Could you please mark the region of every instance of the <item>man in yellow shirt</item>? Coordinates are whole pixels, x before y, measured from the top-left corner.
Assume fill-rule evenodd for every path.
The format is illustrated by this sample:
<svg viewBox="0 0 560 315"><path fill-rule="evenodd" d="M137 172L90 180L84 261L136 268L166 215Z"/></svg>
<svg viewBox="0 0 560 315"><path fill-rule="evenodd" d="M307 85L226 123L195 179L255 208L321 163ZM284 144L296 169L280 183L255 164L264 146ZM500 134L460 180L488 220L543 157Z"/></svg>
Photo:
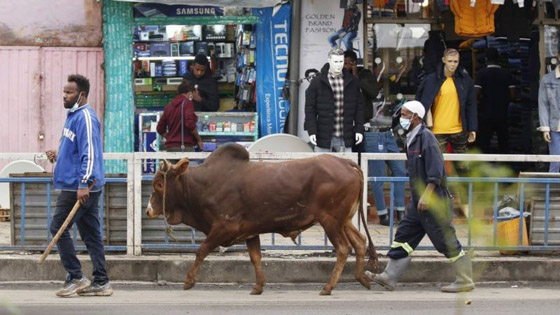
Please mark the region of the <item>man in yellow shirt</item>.
<svg viewBox="0 0 560 315"><path fill-rule="evenodd" d="M456 49L450 48L444 51L442 62L437 71L428 75L419 87L416 97L432 115L432 131L437 139L442 152L447 153L448 144L451 144L453 153L464 153L467 148L467 143L475 142L477 126L477 107L474 90L474 82L465 70L459 67L459 53Z"/></svg>

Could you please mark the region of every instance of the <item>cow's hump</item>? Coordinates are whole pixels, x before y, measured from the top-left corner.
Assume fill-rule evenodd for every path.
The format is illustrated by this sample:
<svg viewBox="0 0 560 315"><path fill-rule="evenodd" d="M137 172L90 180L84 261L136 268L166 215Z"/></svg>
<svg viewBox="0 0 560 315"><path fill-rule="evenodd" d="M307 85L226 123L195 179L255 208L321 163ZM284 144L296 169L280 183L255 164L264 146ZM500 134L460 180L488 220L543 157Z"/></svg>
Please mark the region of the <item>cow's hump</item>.
<svg viewBox="0 0 560 315"><path fill-rule="evenodd" d="M242 146L238 144L232 143L221 146L208 157L205 163L213 163L221 161L227 161L228 163L241 162L247 162L250 160L248 151Z"/></svg>

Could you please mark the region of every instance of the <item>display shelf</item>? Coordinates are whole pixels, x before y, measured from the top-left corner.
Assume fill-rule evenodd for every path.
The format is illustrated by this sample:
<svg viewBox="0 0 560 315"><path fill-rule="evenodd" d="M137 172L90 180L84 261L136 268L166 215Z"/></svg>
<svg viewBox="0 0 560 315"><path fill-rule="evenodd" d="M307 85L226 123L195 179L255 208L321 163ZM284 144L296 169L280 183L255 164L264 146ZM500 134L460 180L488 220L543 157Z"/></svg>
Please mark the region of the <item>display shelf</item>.
<svg viewBox="0 0 560 315"><path fill-rule="evenodd" d="M200 131L199 134L201 136L246 136L253 137L255 136L255 132L226 132L228 131L220 132L204 132Z"/></svg>
<svg viewBox="0 0 560 315"><path fill-rule="evenodd" d="M195 112L198 117L197 127L201 136L204 141L220 138L229 137L240 137L251 138L252 142L258 140L258 115L254 112ZM236 128L236 130L227 131L219 130L222 128L229 128Z"/></svg>
<svg viewBox="0 0 560 315"><path fill-rule="evenodd" d="M138 57L132 59L134 60L156 61L169 60L194 60L196 56L162 56L160 57Z"/></svg>

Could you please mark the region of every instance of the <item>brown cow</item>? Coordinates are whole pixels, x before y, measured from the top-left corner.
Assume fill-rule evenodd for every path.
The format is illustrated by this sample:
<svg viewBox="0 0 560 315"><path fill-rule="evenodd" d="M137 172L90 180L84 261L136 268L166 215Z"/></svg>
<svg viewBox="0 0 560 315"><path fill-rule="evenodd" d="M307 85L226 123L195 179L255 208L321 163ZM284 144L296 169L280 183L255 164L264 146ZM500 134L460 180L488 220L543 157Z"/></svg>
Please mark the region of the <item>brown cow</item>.
<svg viewBox="0 0 560 315"><path fill-rule="evenodd" d="M208 235L197 250L196 260L188 272L184 284L184 290L194 287L199 267L207 255L219 246L229 246L245 241L256 275L256 283L251 294L262 294L265 279L261 264L260 234L273 232L294 239L303 231L317 223L322 226L336 251L337 259L334 269L328 282L321 291L320 295L329 295L337 283L351 248L355 249L356 259L355 278L369 290L370 282L364 273L364 260L366 249L365 237L356 229L351 220L361 203L363 177L361 169L354 162L328 155L277 163L251 162L247 151L238 144L227 144L214 151L199 167L188 168L189 161L186 157L173 166L166 161L162 162L153 180L153 191L146 212L149 218L156 218L162 213L169 224L184 223ZM377 259L370 239L369 257L371 262Z"/></svg>

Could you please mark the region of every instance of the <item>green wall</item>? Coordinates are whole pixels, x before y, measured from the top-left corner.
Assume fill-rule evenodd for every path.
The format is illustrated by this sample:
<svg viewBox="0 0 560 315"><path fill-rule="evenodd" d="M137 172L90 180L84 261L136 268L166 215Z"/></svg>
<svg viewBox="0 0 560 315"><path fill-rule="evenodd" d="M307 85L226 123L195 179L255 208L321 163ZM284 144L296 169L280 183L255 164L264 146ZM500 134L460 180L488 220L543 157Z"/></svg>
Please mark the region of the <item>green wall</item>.
<svg viewBox="0 0 560 315"><path fill-rule="evenodd" d="M133 20L132 3L109 0L104 0L103 5L103 37L104 35L106 103L104 121L104 152L133 152L134 146L134 105L132 64L133 54L132 42L133 38ZM106 171L112 173L126 173L125 163L112 163L106 163Z"/></svg>

